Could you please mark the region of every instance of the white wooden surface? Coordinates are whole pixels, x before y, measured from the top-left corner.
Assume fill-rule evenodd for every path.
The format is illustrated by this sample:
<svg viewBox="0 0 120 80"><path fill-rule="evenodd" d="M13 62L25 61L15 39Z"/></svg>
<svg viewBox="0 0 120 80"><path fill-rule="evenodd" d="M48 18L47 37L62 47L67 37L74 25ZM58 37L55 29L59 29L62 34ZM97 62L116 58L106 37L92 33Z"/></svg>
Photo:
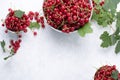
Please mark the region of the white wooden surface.
<svg viewBox="0 0 120 80"><path fill-rule="evenodd" d="M38 36L34 37L31 31L30 31L26 34L24 34L23 39L22 37L23 41L21 47L16 55L10 59L6 61L2 59L9 54L6 53L2 53L2 49L0 47L0 80L93 80L94 72L95 74L96 68L97 68L105 64L109 64L111 65L115 64L120 71L120 54L116 55L114 52L114 47L115 46L104 49L100 47L101 41L98 37L106 30L112 33L113 32L109 27L104 29L96 24L97 23L93 22L92 27L94 31L93 33L86 36L87 37L82 38L76 33L75 33L68 35L59 33L53 30L46 24L46 29L40 29L38 32ZM11 7L11 8L16 9L20 9L26 11L26 12L31 10L34 11L38 11L42 9L42 4L43 0L1 0L0 3L0 19L6 18L5 17L8 12L7 9ZM15 38L16 37L12 34L5 34L4 32L5 28L0 27L0 40L4 40L3 39L7 41L11 38Z"/></svg>

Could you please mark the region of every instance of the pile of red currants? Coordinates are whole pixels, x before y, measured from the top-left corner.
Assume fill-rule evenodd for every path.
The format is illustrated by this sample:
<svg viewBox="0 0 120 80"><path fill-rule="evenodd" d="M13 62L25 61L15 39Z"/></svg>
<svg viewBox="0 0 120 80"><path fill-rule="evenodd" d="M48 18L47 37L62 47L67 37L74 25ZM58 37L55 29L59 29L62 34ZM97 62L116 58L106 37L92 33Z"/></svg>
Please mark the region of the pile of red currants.
<svg viewBox="0 0 120 80"><path fill-rule="evenodd" d="M120 80L120 74L116 68L116 66L114 65L112 66L106 65L101 67L100 67L95 74L94 79L95 80Z"/></svg>

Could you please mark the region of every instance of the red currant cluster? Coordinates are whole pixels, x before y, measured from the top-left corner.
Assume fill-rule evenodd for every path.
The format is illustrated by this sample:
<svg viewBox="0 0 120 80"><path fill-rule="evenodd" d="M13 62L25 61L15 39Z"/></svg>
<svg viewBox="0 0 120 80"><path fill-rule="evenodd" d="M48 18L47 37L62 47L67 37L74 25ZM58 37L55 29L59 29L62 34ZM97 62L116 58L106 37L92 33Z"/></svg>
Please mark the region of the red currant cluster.
<svg viewBox="0 0 120 80"><path fill-rule="evenodd" d="M39 16L41 15L37 12L29 11L28 16L31 21L34 20L38 23L40 23L43 29L44 27L45 29L44 21L44 17L43 16Z"/></svg>
<svg viewBox="0 0 120 80"><path fill-rule="evenodd" d="M118 71L117 72L119 71L117 70L115 65L111 66L107 65L104 66L100 67L95 74L94 79L95 80L120 80L120 73L116 74L118 73L114 73L114 72ZM115 77L117 75L117 79L114 79L114 75ZM112 75L113 75L113 76L112 77Z"/></svg>
<svg viewBox="0 0 120 80"><path fill-rule="evenodd" d="M42 16L40 17L42 28L45 28L44 19L44 17Z"/></svg>
<svg viewBox="0 0 120 80"><path fill-rule="evenodd" d="M5 21L5 23L1 25L4 26L5 25L7 29L13 31L13 32L17 32L22 31L27 32L27 29L26 28L30 25L30 21L27 15L26 16L25 12L21 18L16 17L15 14L15 10L9 9L9 13L6 18Z"/></svg>
<svg viewBox="0 0 120 80"><path fill-rule="evenodd" d="M91 15L92 8L90 4L89 0L45 0L43 6L43 8L44 14L47 20L47 23L56 29L57 29L63 32L67 33L72 32L76 30L77 30L82 27L87 23L89 22L89 19Z"/></svg>
<svg viewBox="0 0 120 80"><path fill-rule="evenodd" d="M13 40L10 41L10 44L9 49L10 47L13 51L13 54L14 52L15 54L20 47L21 39L15 41Z"/></svg>
<svg viewBox="0 0 120 80"><path fill-rule="evenodd" d="M31 22L34 20L39 24L41 24L42 28L45 28L44 19L44 17L43 16L39 16L41 15L37 12L29 11L28 16ZM36 36L37 34L37 32L33 32L33 35Z"/></svg>

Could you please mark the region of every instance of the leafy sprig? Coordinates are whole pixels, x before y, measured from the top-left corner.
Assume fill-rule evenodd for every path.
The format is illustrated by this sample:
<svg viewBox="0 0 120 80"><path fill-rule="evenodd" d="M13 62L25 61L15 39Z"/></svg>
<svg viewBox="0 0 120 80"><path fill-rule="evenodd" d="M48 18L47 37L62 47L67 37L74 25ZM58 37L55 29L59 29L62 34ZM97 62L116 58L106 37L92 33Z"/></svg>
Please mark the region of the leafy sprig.
<svg viewBox="0 0 120 80"><path fill-rule="evenodd" d="M102 7L100 4L100 1L102 0L93 0L96 4L94 7L94 9L92 19L94 20L100 25L104 27L111 26L112 23L116 21L116 30L112 33L114 34L108 34L110 33L106 31L104 32L103 33L100 37L101 41L102 39L101 47L106 48L114 45L116 46L115 48L115 52L117 55L120 51L120 12L117 12L117 6L120 1L120 0L105 0L104 4L105 3Z"/></svg>
<svg viewBox="0 0 120 80"><path fill-rule="evenodd" d="M101 6L100 4L100 0L95 1L97 0L93 1L95 2L95 6L94 7L92 19L96 21L97 21L98 24L104 27L106 27L108 25L113 24L111 23L115 21L115 13L114 15L115 10L114 12L107 10L105 6ZM109 0L109 1L110 1L111 0ZM105 4L106 4L106 3L105 2Z"/></svg>
<svg viewBox="0 0 120 80"><path fill-rule="evenodd" d="M6 42L4 40L0 42L1 46L2 49L4 53L7 52L6 46ZM14 50L12 48L10 51L8 50L10 52L10 56L9 54L8 56L3 59L6 60L14 55L15 55Z"/></svg>
<svg viewBox="0 0 120 80"><path fill-rule="evenodd" d="M4 51L2 52L6 52L5 47L5 41L4 40L0 42L2 50Z"/></svg>
<svg viewBox="0 0 120 80"><path fill-rule="evenodd" d="M13 48L12 50L11 48L10 55L4 58L4 60L6 60L15 55Z"/></svg>

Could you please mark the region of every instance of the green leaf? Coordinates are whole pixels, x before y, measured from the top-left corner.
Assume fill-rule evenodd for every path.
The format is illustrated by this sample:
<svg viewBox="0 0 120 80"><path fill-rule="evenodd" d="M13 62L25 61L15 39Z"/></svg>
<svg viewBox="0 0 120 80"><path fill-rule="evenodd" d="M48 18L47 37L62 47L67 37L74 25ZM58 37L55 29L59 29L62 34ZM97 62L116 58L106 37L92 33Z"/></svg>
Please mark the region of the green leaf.
<svg viewBox="0 0 120 80"><path fill-rule="evenodd" d="M120 20L117 20L116 24L117 25L115 26L120 28Z"/></svg>
<svg viewBox="0 0 120 80"><path fill-rule="evenodd" d="M7 52L5 50L5 42L4 39L1 43L0 41L3 52Z"/></svg>
<svg viewBox="0 0 120 80"><path fill-rule="evenodd" d="M117 12L117 18L116 27L119 27L120 29L120 12Z"/></svg>
<svg viewBox="0 0 120 80"><path fill-rule="evenodd" d="M115 50L115 52L117 55L120 51L120 39L117 44Z"/></svg>
<svg viewBox="0 0 120 80"><path fill-rule="evenodd" d="M117 5L120 1L120 0L105 0L105 4L104 4L103 8L108 11L111 10L111 12L115 13L116 11Z"/></svg>
<svg viewBox="0 0 120 80"><path fill-rule="evenodd" d="M114 15L109 11L104 10L99 4L97 7L94 7L98 10L96 11L94 8L92 19L96 21L97 21L98 24L104 27L106 27L111 24L113 23L111 22L114 22L115 15ZM97 12L98 12L98 13L97 14Z"/></svg>
<svg viewBox="0 0 120 80"><path fill-rule="evenodd" d="M92 0L96 3L99 3L101 1L99 0Z"/></svg>
<svg viewBox="0 0 120 80"><path fill-rule="evenodd" d="M117 12L117 19L120 20L120 12Z"/></svg>
<svg viewBox="0 0 120 80"><path fill-rule="evenodd" d="M15 11L14 15L19 18L23 18L21 17L23 16L25 12L20 10L15 10Z"/></svg>
<svg viewBox="0 0 120 80"><path fill-rule="evenodd" d="M78 30L79 35L83 37L88 33L92 33L93 31L91 27L91 25L92 24L88 23L86 24L81 28Z"/></svg>
<svg viewBox="0 0 120 80"><path fill-rule="evenodd" d="M118 40L120 39L120 35L111 35L111 39L112 45L115 45Z"/></svg>
<svg viewBox="0 0 120 80"><path fill-rule="evenodd" d="M31 22L29 28L32 29L39 29L40 28L40 24L36 22Z"/></svg>
<svg viewBox="0 0 120 80"><path fill-rule="evenodd" d="M100 37L100 38L102 41L101 47L105 48L111 46L112 42L111 41L111 37L107 31L105 31Z"/></svg>
<svg viewBox="0 0 120 80"><path fill-rule="evenodd" d="M117 70L113 70L115 71L112 71L112 75L111 76L114 80L118 80L118 78L119 72Z"/></svg>
<svg viewBox="0 0 120 80"><path fill-rule="evenodd" d="M111 39L112 45L115 45L117 41L116 37L115 36L117 35L111 35Z"/></svg>
<svg viewBox="0 0 120 80"><path fill-rule="evenodd" d="M119 31L120 31L118 27L116 30L111 36L112 45L115 45L120 38Z"/></svg>
<svg viewBox="0 0 120 80"><path fill-rule="evenodd" d="M120 30L118 26L116 30L114 33L114 35L118 35L120 32Z"/></svg>

